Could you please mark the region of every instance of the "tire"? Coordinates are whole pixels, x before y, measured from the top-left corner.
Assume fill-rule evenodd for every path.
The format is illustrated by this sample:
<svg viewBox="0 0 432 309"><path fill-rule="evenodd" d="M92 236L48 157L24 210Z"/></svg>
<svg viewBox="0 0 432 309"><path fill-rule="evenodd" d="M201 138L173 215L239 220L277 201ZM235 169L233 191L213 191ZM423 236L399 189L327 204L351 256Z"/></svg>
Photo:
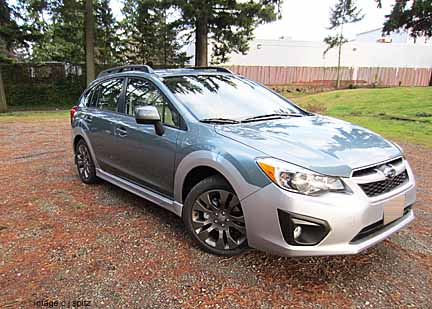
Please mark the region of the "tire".
<svg viewBox="0 0 432 309"><path fill-rule="evenodd" d="M246 228L243 214L241 206L236 194L230 185L221 176L212 176L201 181L192 188L185 200L182 216L185 225L188 232L197 244L205 251L216 255L225 256L235 256L245 252L248 248L246 234Z"/></svg>
<svg viewBox="0 0 432 309"><path fill-rule="evenodd" d="M82 182L86 184L94 184L98 182L98 179L96 175L96 169L90 151L86 142L81 138L77 143L75 150L75 161L77 168L79 176Z"/></svg>

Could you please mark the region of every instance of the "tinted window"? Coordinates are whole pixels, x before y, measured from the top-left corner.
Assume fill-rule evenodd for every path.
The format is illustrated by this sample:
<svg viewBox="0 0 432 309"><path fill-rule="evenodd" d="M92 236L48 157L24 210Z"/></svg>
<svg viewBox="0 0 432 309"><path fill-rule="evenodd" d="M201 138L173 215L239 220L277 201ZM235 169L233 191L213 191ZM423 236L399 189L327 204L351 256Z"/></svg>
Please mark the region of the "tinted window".
<svg viewBox="0 0 432 309"><path fill-rule="evenodd" d="M195 75L191 76L185 76L165 77L164 82L174 94L198 119L213 118L225 118L239 120L251 117L270 114L283 113L288 113L303 114L299 109L265 88L255 83L240 78L235 76L225 75L206 75L198 76Z"/></svg>
<svg viewBox="0 0 432 309"><path fill-rule="evenodd" d="M121 79L113 79L102 83L99 87L99 97L97 105L98 109L113 111L117 111L117 107L118 103L122 90L122 86L123 80Z"/></svg>
<svg viewBox="0 0 432 309"><path fill-rule="evenodd" d="M167 100L163 94L151 83L145 80L139 79L129 79L128 84L126 90L126 113L133 116L135 115L135 109L140 106L151 105L156 106L158 110L164 124L172 126L179 127L179 115Z"/></svg>
<svg viewBox="0 0 432 309"><path fill-rule="evenodd" d="M80 104L81 107L92 107L96 106L96 105L98 94L99 87L94 87L82 97Z"/></svg>
<svg viewBox="0 0 432 309"><path fill-rule="evenodd" d="M96 107L97 102L99 93L101 88L102 87L98 86L93 88L89 95L88 105L86 106L91 107Z"/></svg>
<svg viewBox="0 0 432 309"><path fill-rule="evenodd" d="M93 89L89 91L84 95L81 98L80 103L80 107L89 107L91 104L93 93L94 91L94 87Z"/></svg>

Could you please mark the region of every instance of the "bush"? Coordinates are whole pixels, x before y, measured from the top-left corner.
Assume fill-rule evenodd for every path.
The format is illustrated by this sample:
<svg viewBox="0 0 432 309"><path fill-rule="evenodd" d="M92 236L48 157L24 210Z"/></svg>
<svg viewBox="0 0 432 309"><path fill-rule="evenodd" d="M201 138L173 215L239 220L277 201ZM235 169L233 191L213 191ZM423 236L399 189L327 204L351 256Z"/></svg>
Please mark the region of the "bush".
<svg viewBox="0 0 432 309"><path fill-rule="evenodd" d="M65 108L69 108L77 103L80 95L85 88L85 83L82 79L73 78L57 81L50 83L29 83L11 84L5 83L5 89L8 105L12 110L17 109L34 109L51 107L60 109Z"/></svg>

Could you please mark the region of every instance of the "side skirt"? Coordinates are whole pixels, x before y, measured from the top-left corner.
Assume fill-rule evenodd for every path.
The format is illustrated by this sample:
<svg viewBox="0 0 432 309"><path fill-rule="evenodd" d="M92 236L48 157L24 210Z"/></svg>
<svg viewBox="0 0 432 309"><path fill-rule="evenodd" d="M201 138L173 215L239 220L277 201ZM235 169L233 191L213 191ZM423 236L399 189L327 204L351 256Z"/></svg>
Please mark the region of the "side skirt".
<svg viewBox="0 0 432 309"><path fill-rule="evenodd" d="M106 172L99 168L96 168L96 176L119 187L141 197L154 203L172 212L181 218L182 212L183 204L177 202L160 195L152 191L146 189L123 179Z"/></svg>

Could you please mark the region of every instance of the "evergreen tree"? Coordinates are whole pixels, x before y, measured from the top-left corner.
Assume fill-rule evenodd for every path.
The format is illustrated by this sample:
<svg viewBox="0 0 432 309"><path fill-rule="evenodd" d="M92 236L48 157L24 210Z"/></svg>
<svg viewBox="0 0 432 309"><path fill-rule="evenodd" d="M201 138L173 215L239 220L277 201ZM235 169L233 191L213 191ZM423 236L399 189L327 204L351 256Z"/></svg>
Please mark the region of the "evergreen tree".
<svg viewBox="0 0 432 309"><path fill-rule="evenodd" d="M410 35L415 38L421 37L432 38L432 0L418 0L412 1L404 0L400 0L395 2L395 3L390 14L386 16L386 20L384 24L383 32L387 34L402 29L409 31ZM382 1L378 1L380 6Z"/></svg>
<svg viewBox="0 0 432 309"><path fill-rule="evenodd" d="M50 16L51 22L43 25L44 31L42 39L37 41L33 46L33 59L36 61L55 61L75 63L83 63L85 59L84 36L84 5L82 0L61 0L49 2L47 6L42 8L41 14L45 14Z"/></svg>
<svg viewBox="0 0 432 309"><path fill-rule="evenodd" d="M25 24L19 25L17 21L21 18L17 10L9 6L6 0L0 0L0 63L10 63L19 60L22 50L28 49L29 43L34 37L34 32L32 28ZM7 104L2 75L0 69L0 113L7 112Z"/></svg>
<svg viewBox="0 0 432 309"><path fill-rule="evenodd" d="M208 45L210 40L213 46L212 53L212 63L222 63L227 61L229 53L234 52L246 53L249 47L248 42L253 39L253 31L258 25L276 20L280 15L279 7L280 7L282 0L252 0L248 1L232 0L210 0L206 1L198 0L166 0L164 1L181 12L181 22L184 30L189 30L190 33L189 40L195 40L195 64L198 66L208 66Z"/></svg>
<svg viewBox="0 0 432 309"><path fill-rule="evenodd" d="M364 15L362 14L362 10L357 7L355 0L338 0L334 8L331 8L330 13L330 25L329 29L339 31L335 35L326 37L324 41L328 46L324 53L325 55L328 51L333 48L338 47L338 55L337 78L336 87L339 88L340 86L340 73L341 59L342 47L347 41L343 34L343 29L345 24L354 23L359 21L363 19Z"/></svg>
<svg viewBox="0 0 432 309"><path fill-rule="evenodd" d="M116 52L116 48L119 44L119 40L116 31L117 29L116 22L109 4L111 2L108 0L95 0L95 7L96 41L95 45L96 51L96 62L100 64L112 64L116 62L118 56Z"/></svg>
<svg viewBox="0 0 432 309"><path fill-rule="evenodd" d="M37 62L52 61L58 61L76 63L83 63L85 60L85 45L84 16L85 8L83 0L18 0L19 6L22 13L25 17L28 24L32 24L41 33L40 38L34 42L33 49L32 60ZM106 64L115 62L115 54L118 43L116 32L116 22L109 4L110 0L93 0L93 8L95 36L95 63Z"/></svg>
<svg viewBox="0 0 432 309"><path fill-rule="evenodd" d="M7 0L0 0L0 63L16 61L25 54L25 50L29 48L29 43L34 39L35 35L34 29L30 26L24 23L20 26L17 21L22 20L22 17L16 9L8 5Z"/></svg>
<svg viewBox="0 0 432 309"><path fill-rule="evenodd" d="M185 53L180 51L182 46L177 37L177 26L175 22L169 22L167 14L170 8L161 1L155 0L126 0L122 12L125 18L119 22L122 40L120 47L121 61L128 63L144 63L155 65L184 64L188 58Z"/></svg>

